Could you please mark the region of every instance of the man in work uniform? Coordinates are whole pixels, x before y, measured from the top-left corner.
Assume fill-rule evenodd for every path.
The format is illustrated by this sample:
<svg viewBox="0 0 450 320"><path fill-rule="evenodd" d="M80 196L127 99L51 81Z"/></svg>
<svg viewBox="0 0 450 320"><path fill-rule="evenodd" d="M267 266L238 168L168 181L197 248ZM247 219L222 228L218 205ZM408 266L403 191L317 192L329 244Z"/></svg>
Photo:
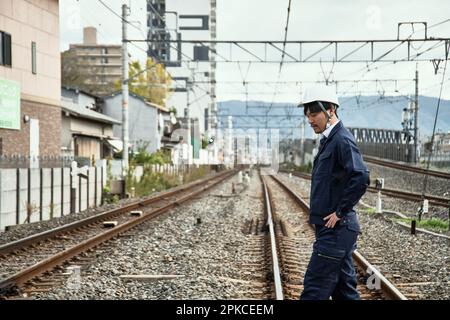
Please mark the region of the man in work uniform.
<svg viewBox="0 0 450 320"><path fill-rule="evenodd" d="M357 283L355 270L352 260L352 254L356 247L356 243L359 230L359 224L354 207L365 192L369 184L369 172L364 162L352 135L337 117L337 110L339 103L336 95L330 87L324 86L315 86L306 90L299 106L303 106L305 116L316 134L322 133L319 149L314 161L312 175L310 202L310 223L315 225L316 240L313 247L313 251L304 280L304 290L300 298L306 300L327 300L331 298L335 300L356 300L360 298L356 288Z"/></svg>

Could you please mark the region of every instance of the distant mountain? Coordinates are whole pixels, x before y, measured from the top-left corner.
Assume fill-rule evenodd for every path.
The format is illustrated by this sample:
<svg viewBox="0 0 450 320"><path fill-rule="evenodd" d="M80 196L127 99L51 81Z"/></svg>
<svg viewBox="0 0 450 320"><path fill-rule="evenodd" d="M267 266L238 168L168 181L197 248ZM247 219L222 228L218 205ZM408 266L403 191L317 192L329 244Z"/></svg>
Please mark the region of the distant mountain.
<svg viewBox="0 0 450 320"><path fill-rule="evenodd" d="M222 127L226 127L227 121L227 116L233 116L233 128L252 128L279 127L281 134L295 138L300 137L300 126L303 109L297 108L295 104L277 103L272 104L261 101L243 101L231 100L218 103L219 120ZM402 110L408 106L409 101L407 97L387 96L381 98L377 96L362 96L358 97L344 97L340 99L341 106L338 110L338 115L347 127L374 128L401 130ZM422 138L431 136L438 101L436 97L419 96L419 131ZM441 100L436 132L450 132L450 100ZM313 132L308 125L305 133L307 137L313 137Z"/></svg>

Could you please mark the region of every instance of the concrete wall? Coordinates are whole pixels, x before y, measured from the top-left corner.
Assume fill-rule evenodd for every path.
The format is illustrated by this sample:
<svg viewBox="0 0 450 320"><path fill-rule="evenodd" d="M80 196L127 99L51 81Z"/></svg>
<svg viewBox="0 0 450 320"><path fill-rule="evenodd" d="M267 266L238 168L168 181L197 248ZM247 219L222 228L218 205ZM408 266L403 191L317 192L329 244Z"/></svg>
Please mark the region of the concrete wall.
<svg viewBox="0 0 450 320"><path fill-rule="evenodd" d="M159 145L158 141L160 138L158 132L158 118L157 109L149 105L141 100L130 95L129 100L129 141L134 147L134 151L137 151L137 146L143 142L149 142L147 149L148 152L152 153L158 150ZM122 120L122 95L117 95L104 100L103 113L111 117L120 121ZM113 130L114 136L118 137L122 137L122 125L114 125Z"/></svg>
<svg viewBox="0 0 450 320"><path fill-rule="evenodd" d="M53 202L51 201L52 197L51 178L51 169L42 169L42 190L41 187L41 169L0 169L0 231L3 231L6 226L21 224L27 221L27 204L31 203L32 213L30 217L30 222L34 222L58 217L70 214L70 168L55 168L53 171ZM89 201L88 203L87 181L81 178L81 195L79 190L79 178L75 176L74 181L77 187L75 203L76 207L75 213L97 206L101 205L101 196L103 188L101 184L103 173L103 182L106 186L106 167L103 161L102 166L97 168L97 185L95 185L95 168L89 168ZM19 215L17 215L17 175L19 171L19 176ZM28 178L30 174L30 190L28 192ZM95 202L95 189L97 189L97 199ZM81 209L79 205L80 194L81 196Z"/></svg>

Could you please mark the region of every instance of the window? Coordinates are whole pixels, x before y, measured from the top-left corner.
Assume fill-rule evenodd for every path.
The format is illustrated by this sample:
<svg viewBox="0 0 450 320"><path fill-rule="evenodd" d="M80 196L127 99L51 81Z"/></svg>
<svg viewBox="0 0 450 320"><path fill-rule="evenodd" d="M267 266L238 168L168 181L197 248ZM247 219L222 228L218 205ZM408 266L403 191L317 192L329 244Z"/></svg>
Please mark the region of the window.
<svg viewBox="0 0 450 320"><path fill-rule="evenodd" d="M32 54L32 72L33 74L37 74L36 57L36 42L32 42L32 48L31 46Z"/></svg>
<svg viewBox="0 0 450 320"><path fill-rule="evenodd" d="M107 57L102 57L101 59L101 63L104 64L108 64L109 62Z"/></svg>
<svg viewBox="0 0 450 320"><path fill-rule="evenodd" d="M3 32L0 31L0 65L11 66L12 66L12 62L11 43L11 35L7 33Z"/></svg>
<svg viewBox="0 0 450 320"><path fill-rule="evenodd" d="M3 33L0 32L0 65L3 65L4 58L3 57Z"/></svg>

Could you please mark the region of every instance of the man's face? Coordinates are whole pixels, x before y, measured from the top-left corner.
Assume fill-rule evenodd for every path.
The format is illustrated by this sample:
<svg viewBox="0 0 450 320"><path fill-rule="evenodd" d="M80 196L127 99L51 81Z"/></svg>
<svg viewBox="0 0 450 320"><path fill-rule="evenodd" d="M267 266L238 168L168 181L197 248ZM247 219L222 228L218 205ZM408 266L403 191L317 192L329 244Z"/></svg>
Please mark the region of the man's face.
<svg viewBox="0 0 450 320"><path fill-rule="evenodd" d="M308 109L306 116L310 125L316 134L323 133L321 132L325 131L327 122L327 118L324 112L323 111L311 113Z"/></svg>

